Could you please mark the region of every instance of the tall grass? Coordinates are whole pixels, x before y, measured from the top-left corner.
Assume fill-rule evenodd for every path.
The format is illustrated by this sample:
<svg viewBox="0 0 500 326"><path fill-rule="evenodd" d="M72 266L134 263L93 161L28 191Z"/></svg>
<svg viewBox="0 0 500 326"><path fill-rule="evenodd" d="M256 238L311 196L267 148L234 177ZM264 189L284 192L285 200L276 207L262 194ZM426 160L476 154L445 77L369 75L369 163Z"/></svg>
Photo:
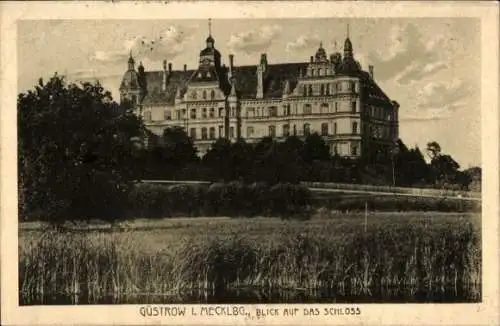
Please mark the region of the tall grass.
<svg viewBox="0 0 500 326"><path fill-rule="evenodd" d="M478 226L466 218L440 218L436 220L414 217L403 222L394 217L391 224L384 220L371 222L366 233L360 226L362 219L356 218L309 222L288 221L268 222L260 220L233 220L199 224L190 228L139 232L100 232L78 233L61 231L25 236L20 247L19 286L21 303L40 302L49 295L79 296L92 304L107 296L118 298L129 295L148 294L174 295L186 291L209 291L213 293L248 287L258 288L272 291L288 289L297 290L330 290L341 296L376 296L393 291L424 299L440 291L453 291L467 294L468 300L480 300L481 246Z"/></svg>

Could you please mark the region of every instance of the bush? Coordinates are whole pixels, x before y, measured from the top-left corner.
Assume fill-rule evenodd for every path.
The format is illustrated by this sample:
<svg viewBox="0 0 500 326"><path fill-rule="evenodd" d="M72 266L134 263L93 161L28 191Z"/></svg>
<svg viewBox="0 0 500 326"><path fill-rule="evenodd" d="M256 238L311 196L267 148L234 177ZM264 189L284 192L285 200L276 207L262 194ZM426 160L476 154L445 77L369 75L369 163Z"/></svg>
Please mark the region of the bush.
<svg viewBox="0 0 500 326"><path fill-rule="evenodd" d="M283 217L291 217L300 216L308 207L311 198L309 190L301 186L289 184L278 184L271 187L263 183L257 183L246 185L240 182L232 182L228 183L214 183L208 187L201 185L176 185L170 186L146 184L137 184L130 194L128 199L130 203L128 217L156 218L178 216L227 216L231 217L265 215L275 215Z"/></svg>

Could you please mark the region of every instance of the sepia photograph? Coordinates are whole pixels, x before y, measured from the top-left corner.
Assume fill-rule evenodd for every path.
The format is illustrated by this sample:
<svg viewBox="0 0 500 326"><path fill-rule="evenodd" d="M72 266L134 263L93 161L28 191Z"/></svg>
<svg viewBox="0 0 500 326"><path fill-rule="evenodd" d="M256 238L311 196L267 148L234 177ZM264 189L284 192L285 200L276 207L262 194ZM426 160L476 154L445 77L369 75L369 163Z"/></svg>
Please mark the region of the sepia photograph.
<svg viewBox="0 0 500 326"><path fill-rule="evenodd" d="M156 307L174 307L176 315L188 305L241 305L338 304L348 308L324 308L325 315L361 315L365 304L485 304L484 218L499 218L485 215L484 138L482 24L478 16L382 17L335 15L266 17L250 16L221 17L211 11L191 17L142 18L24 19L16 21L15 68L14 144L17 216L16 245L16 294L18 307L141 305L140 315L151 315ZM304 316L318 316L324 310L304 309ZM283 312L266 309L258 314L276 316Z"/></svg>

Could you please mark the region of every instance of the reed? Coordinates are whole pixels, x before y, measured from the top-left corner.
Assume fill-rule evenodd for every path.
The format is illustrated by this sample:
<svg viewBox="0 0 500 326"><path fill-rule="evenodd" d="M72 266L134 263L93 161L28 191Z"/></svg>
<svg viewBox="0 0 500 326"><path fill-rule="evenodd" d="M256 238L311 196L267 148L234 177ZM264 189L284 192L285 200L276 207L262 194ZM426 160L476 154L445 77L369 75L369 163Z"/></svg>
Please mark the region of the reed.
<svg viewBox="0 0 500 326"><path fill-rule="evenodd" d="M288 289L306 291L328 290L339 295L376 297L393 291L424 299L440 291L464 292L470 300L480 300L481 264L480 225L466 216L428 218L424 217L371 217L365 233L363 216L331 220L290 221L266 219L235 219L189 223L172 229L117 232L88 231L84 232L63 231L29 232L21 236L19 264L19 282L20 300L22 304L41 303L49 296L76 296L89 303L97 302L104 297L122 298L132 295L174 295L193 290L215 293L248 287L276 291Z"/></svg>

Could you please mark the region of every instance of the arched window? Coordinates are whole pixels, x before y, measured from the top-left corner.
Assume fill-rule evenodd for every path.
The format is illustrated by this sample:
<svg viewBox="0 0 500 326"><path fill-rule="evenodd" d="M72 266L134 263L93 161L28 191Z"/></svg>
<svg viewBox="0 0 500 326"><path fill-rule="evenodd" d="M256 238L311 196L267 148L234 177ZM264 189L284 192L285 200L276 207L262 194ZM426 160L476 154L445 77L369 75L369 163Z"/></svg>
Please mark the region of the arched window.
<svg viewBox="0 0 500 326"><path fill-rule="evenodd" d="M290 128L288 124L284 124L282 128L282 131L283 137L288 137L290 134Z"/></svg>
<svg viewBox="0 0 500 326"><path fill-rule="evenodd" d="M202 97L205 101L207 97L207 95L206 90L203 90L202 95Z"/></svg>
<svg viewBox="0 0 500 326"><path fill-rule="evenodd" d="M304 136L306 136L310 135L310 125L311 124L307 123L303 125L303 128Z"/></svg>
<svg viewBox="0 0 500 326"><path fill-rule="evenodd" d="M356 122L352 122L352 132L353 134L357 134L358 132L358 123Z"/></svg>
<svg viewBox="0 0 500 326"><path fill-rule="evenodd" d="M321 132L322 136L327 136L328 134L328 123L322 123L321 128Z"/></svg>
<svg viewBox="0 0 500 326"><path fill-rule="evenodd" d="M196 129L194 128L190 128L190 135L191 139L195 140L196 138Z"/></svg>
<svg viewBox="0 0 500 326"><path fill-rule="evenodd" d="M211 90L211 100L214 100L215 98L215 90Z"/></svg>
<svg viewBox="0 0 500 326"><path fill-rule="evenodd" d="M272 138L276 137L276 127L274 125L270 125L269 128L269 137L273 137Z"/></svg>

